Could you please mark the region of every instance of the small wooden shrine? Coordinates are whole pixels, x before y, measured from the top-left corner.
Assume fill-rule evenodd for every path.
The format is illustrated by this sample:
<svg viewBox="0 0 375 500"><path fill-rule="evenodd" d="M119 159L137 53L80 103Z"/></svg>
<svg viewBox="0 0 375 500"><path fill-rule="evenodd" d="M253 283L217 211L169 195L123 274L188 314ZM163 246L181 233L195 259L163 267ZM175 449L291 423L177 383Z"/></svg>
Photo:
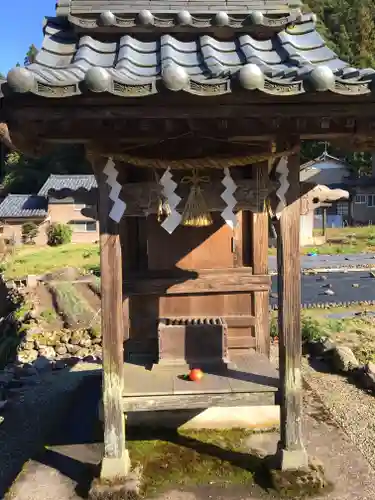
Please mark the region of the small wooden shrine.
<svg viewBox="0 0 375 500"><path fill-rule="evenodd" d="M359 149L374 148L375 114L374 69L354 69L338 58L317 34L314 14L303 13L295 0L249 0L246 5L240 0L181 1L59 0L55 17L45 19L43 45L33 65L13 68L1 86L1 133L4 141L29 154L39 155L56 143L83 143L98 180L98 209L89 212L100 220L104 430L105 451L101 478L126 480L131 466L125 439L124 412L270 403L278 390L281 410L280 468L297 470L308 463L301 432L301 388L300 273L299 240L301 210L321 201L314 185L299 184L301 139L321 139L349 144ZM269 213L277 221L278 241L280 380L269 362L269 325L268 224ZM206 375L201 384L191 384L180 378L188 366L204 367Z"/></svg>

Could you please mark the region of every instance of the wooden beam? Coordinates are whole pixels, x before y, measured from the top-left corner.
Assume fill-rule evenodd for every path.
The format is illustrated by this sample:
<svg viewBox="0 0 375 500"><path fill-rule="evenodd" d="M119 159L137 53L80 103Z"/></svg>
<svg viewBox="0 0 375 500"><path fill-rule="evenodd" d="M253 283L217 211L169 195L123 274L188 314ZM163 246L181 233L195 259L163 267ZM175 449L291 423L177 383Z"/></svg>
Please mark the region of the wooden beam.
<svg viewBox="0 0 375 500"><path fill-rule="evenodd" d="M113 203L109 197L109 187L106 181L107 177L103 172L105 165L103 159L90 158L97 179L99 195L100 258L101 274L101 302L103 365L103 397L104 419L104 455L102 463L101 480L125 480L130 470L130 461L125 439L125 423L122 405L124 356L123 349L123 340L124 336L122 302L122 261L119 231L119 224L115 223L109 216Z"/></svg>
<svg viewBox="0 0 375 500"><path fill-rule="evenodd" d="M146 211L150 214L156 214L158 209L158 197L161 193L161 186L154 182L138 182L134 183L123 183L120 197L126 202L126 209L125 216L144 216ZM257 212L263 204L268 195L269 191L275 188L275 183L269 182L267 176L267 180L258 192L256 182L252 179L241 179L235 180L237 188L234 194L237 202L235 209L239 211L243 209L251 209ZM204 194L206 205L210 211L223 211L227 206L221 197L224 189L220 178L216 180L212 179L210 183L210 189L204 189ZM95 187L92 192L78 191L74 191L67 189L57 191L50 191L50 196L61 199L68 197L78 197L94 204L97 191ZM179 183L176 193L184 200L187 199L190 189L190 185ZM91 216L95 214L95 207L91 212Z"/></svg>
<svg viewBox="0 0 375 500"><path fill-rule="evenodd" d="M278 272L278 301L279 341L281 397L281 439L279 444L280 458L280 465L283 470L297 469L307 466L308 461L302 438L302 387L301 366L302 346L300 313L301 293L300 252L300 202L299 169L300 161L298 154L289 157L283 168L278 172L280 185L279 197L280 203L286 204L281 211L278 226L277 250Z"/></svg>
<svg viewBox="0 0 375 500"><path fill-rule="evenodd" d="M268 275L268 212L264 205L261 210L258 210L251 213L251 241L252 265L254 275ZM256 351L269 357L270 347L269 324L269 289L262 291L254 291L253 298L254 312L256 320ZM258 186L258 189L263 189L267 186L268 180L268 161L254 166L255 173L254 179Z"/></svg>
<svg viewBox="0 0 375 500"><path fill-rule="evenodd" d="M225 270L192 271L190 277L188 273L184 276L174 276L164 277L130 276L124 282L124 295L143 295L154 294L162 296L167 295L193 294L226 293L260 291L267 292L270 288L271 280L268 275L253 276L251 268L236 268L236 272Z"/></svg>

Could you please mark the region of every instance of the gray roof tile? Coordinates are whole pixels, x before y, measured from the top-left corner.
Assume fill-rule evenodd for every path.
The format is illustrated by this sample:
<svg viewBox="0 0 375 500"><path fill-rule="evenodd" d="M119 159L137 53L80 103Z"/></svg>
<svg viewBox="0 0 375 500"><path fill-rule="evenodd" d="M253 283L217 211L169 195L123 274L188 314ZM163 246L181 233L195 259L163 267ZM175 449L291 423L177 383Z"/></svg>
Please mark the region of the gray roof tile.
<svg viewBox="0 0 375 500"><path fill-rule="evenodd" d="M213 94L209 87L219 93L226 93L232 90L232 83L243 66L252 63L261 69L266 79L265 85L258 90L279 95L291 95L309 91L308 76L318 66L324 66L333 71L335 78L335 92L348 95L371 92L370 82L374 78L375 69L353 69L327 47L323 39L315 29L311 14L305 14L295 26L289 26L264 40L257 39L248 34L233 33L232 40L221 41L208 34L191 34L190 41L181 41L171 34L151 33L151 41L142 41L133 34L118 35L118 41L105 41L105 35L93 32L93 36L79 34L65 19L53 18L46 23L44 41L35 63L29 66L20 77L26 81L28 90L40 95L67 96L79 94L90 88L86 75L91 68L103 68L102 72L92 80L99 87L92 90L127 96L148 95L158 92L164 69L169 65L176 65L184 69L188 76L188 84L183 87L187 92ZM17 91L18 75L15 76L16 84L13 88Z"/></svg>
<svg viewBox="0 0 375 500"><path fill-rule="evenodd" d="M48 215L47 206L47 200L45 197L33 195L24 195L10 194L4 199L0 205L0 218L23 218L44 217Z"/></svg>
<svg viewBox="0 0 375 500"><path fill-rule="evenodd" d="M90 174L85 175L50 175L49 177L38 193L39 196L48 196L52 192L57 192L65 190L74 191L74 192L83 190L85 191L89 191L93 188L97 187L95 176Z"/></svg>

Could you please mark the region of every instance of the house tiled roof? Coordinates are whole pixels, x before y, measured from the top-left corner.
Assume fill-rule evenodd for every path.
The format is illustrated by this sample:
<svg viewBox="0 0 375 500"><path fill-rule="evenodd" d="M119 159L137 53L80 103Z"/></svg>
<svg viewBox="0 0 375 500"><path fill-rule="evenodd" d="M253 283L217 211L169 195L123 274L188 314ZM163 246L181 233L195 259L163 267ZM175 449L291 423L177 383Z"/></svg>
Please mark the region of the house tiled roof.
<svg viewBox="0 0 375 500"><path fill-rule="evenodd" d="M10 194L0 203L0 218L21 218L44 217L48 215L47 200L45 197L34 195L26 195Z"/></svg>
<svg viewBox="0 0 375 500"><path fill-rule="evenodd" d="M55 192L59 192L65 190L69 190L69 192L84 191L89 191L92 189L97 187L95 176L91 174L86 174L84 175L50 175L49 177L38 193L39 196L47 196Z"/></svg>
<svg viewBox="0 0 375 500"><path fill-rule="evenodd" d="M340 59L327 45L316 29L316 16L310 13L302 14L295 1L273 0L252 1L236 0L208 0L201 2L192 0L169 2L147 0L133 4L127 1L98 2L90 1L68 2L64 0L57 6L59 17L49 18L45 22L43 43L34 63L24 68L14 68L8 73L7 83L13 90L51 97L67 97L89 91L109 93L126 97L145 96L162 92L163 88L208 96L226 94L238 87L248 90L256 90L279 96L297 95L310 91L330 91L344 95L370 94L375 73L374 69L356 69ZM232 34L224 40L216 35L220 29ZM259 37L259 28L266 34Z"/></svg>

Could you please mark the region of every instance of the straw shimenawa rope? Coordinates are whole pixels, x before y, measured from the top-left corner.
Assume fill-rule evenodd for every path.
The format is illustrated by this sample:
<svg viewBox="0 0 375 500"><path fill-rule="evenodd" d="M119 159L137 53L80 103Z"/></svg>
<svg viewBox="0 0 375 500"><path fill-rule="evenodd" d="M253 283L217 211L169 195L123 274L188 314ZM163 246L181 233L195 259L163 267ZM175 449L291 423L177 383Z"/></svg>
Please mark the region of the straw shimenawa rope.
<svg viewBox="0 0 375 500"><path fill-rule="evenodd" d="M199 176L198 169L194 169L191 176L182 177L182 183L191 183L191 187L182 216L181 224L185 226L196 227L205 227L211 225L213 221L203 196L203 191L200 185L202 183L209 183L209 176Z"/></svg>

